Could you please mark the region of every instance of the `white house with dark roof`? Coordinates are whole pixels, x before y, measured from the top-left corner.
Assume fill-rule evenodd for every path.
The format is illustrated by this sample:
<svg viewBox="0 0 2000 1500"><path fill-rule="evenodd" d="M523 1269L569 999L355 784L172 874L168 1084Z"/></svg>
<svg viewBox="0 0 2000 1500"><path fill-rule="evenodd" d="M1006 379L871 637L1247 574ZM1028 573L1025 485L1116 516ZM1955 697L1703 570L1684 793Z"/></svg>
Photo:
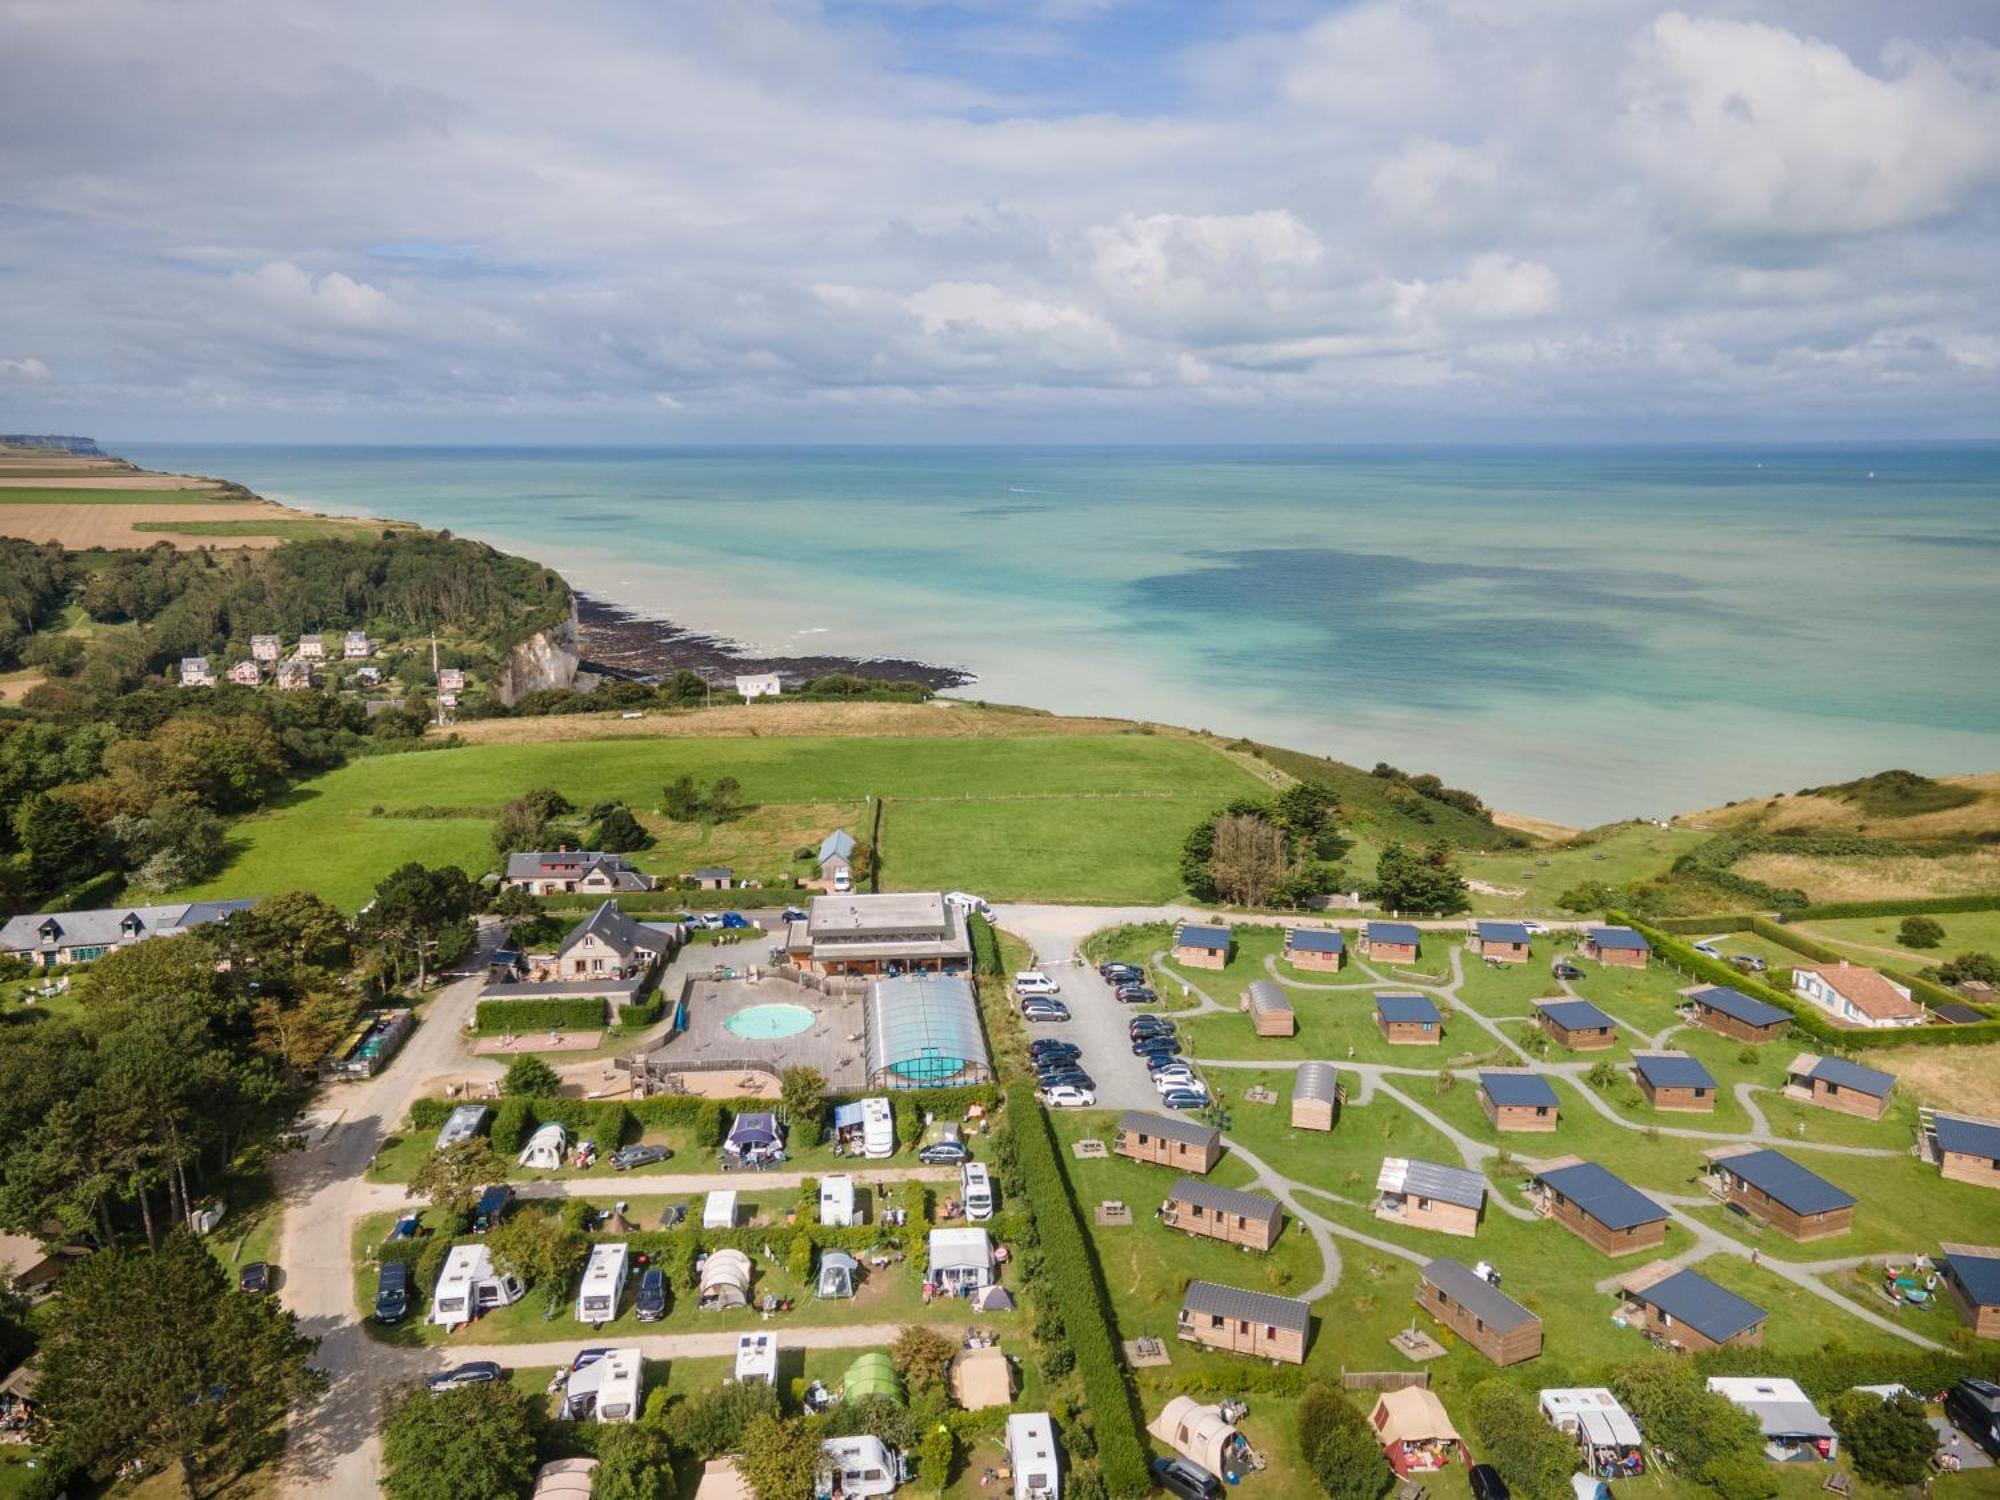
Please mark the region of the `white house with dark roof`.
<svg viewBox="0 0 2000 1500"><path fill-rule="evenodd" d="M619 853L562 850L519 852L508 855L502 888L525 890L533 895L574 892L610 895L654 889L654 879L639 872Z"/></svg>
<svg viewBox="0 0 2000 1500"><path fill-rule="evenodd" d="M760 698L782 696L782 681L777 673L736 675L735 680L736 692L746 703Z"/></svg>
<svg viewBox="0 0 2000 1500"><path fill-rule="evenodd" d="M375 645L364 630L349 630L344 635L342 653L345 660L352 661L367 660L375 654Z"/></svg>
<svg viewBox="0 0 2000 1500"><path fill-rule="evenodd" d="M209 660L204 656L183 657L179 662L178 675L179 685L184 688L211 687L216 686L216 676Z"/></svg>
<svg viewBox="0 0 2000 1500"><path fill-rule="evenodd" d="M253 660L267 664L276 664L282 656L282 638L276 634L254 634L251 639L251 651Z"/></svg>
<svg viewBox="0 0 2000 1500"><path fill-rule="evenodd" d="M263 675L262 667L256 659L246 659L232 664L227 671L227 678L232 684L249 687L261 686Z"/></svg>
<svg viewBox="0 0 2000 1500"><path fill-rule="evenodd" d="M249 899L30 914L13 917L0 926L0 952L43 968L85 962L152 937L178 935L253 906Z"/></svg>
<svg viewBox="0 0 2000 1500"><path fill-rule="evenodd" d="M662 958L669 944L668 936L658 928L645 925L624 914L614 900L607 900L567 934L557 954L558 978L565 980L592 980L631 976L646 973Z"/></svg>
<svg viewBox="0 0 2000 1500"><path fill-rule="evenodd" d="M296 653L298 659L308 661L317 661L324 660L326 656L325 639L321 633L301 635Z"/></svg>
<svg viewBox="0 0 2000 1500"><path fill-rule="evenodd" d="M313 685L312 667L308 660L292 659L279 663L276 672L276 685L280 691L309 691Z"/></svg>

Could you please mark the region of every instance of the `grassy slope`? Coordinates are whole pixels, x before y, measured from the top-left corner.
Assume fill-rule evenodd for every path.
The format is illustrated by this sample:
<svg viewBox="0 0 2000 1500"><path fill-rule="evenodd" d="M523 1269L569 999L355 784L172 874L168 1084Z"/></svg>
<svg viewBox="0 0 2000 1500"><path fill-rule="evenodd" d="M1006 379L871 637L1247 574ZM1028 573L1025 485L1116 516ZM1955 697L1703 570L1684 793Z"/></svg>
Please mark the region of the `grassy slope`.
<svg viewBox="0 0 2000 1500"><path fill-rule="evenodd" d="M1261 760L1294 778L1316 782L1329 788L1340 800L1343 822L1365 841L1378 846L1389 841L1426 842L1442 838L1463 849L1502 849L1515 842L1515 835L1448 804L1420 799L1416 813L1390 800L1392 783L1353 766L1292 750L1260 745L1256 749Z"/></svg>
<svg viewBox="0 0 2000 1500"><path fill-rule="evenodd" d="M383 874L407 859L456 863L475 873L491 867L490 818L502 804L535 786L553 786L581 804L617 797L651 809L665 783L685 771L701 781L734 774L752 804L804 803L857 808L868 795L888 799L884 838L887 884L905 888L971 887L992 898L1159 901L1176 895L1175 856L1182 837L1204 812L1254 786L1247 775L1201 742L1167 735L1121 734L954 739L925 737L624 740L490 745L361 760L298 787L273 809L234 826L238 855L220 877L186 894L259 895L304 886L351 908L361 902ZM375 805L390 809L432 805L464 809L465 816L419 820L369 816ZM732 858L727 827L715 831L700 852L703 860ZM640 862L673 873L693 850L681 847Z"/></svg>
<svg viewBox="0 0 2000 1500"><path fill-rule="evenodd" d="M163 487L148 489L102 489L56 487L0 486L0 505L110 505L143 506L251 503L253 498L239 491Z"/></svg>

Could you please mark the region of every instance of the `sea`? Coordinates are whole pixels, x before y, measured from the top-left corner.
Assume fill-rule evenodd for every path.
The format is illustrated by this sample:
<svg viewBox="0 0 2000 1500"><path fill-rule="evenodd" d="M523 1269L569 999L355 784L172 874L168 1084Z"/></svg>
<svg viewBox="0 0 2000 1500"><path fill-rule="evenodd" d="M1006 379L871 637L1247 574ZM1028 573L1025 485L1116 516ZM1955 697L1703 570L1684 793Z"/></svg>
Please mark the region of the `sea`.
<svg viewBox="0 0 2000 1500"><path fill-rule="evenodd" d="M960 695L1069 712L1148 718L1441 777L1506 810L1576 825L1677 812L1902 766L1933 775L2000 768L2000 446L1561 448L627 448L230 446L110 443L145 467L223 475L280 502L333 513L411 519L549 562L591 596L773 654L896 656L961 667L978 676Z"/></svg>

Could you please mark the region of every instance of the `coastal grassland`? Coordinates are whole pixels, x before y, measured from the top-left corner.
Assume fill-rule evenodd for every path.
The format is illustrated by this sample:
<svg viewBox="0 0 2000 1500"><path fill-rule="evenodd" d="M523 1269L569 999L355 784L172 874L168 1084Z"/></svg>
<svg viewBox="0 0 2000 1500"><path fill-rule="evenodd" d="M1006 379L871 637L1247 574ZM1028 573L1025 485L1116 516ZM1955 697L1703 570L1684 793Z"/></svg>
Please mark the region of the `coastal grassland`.
<svg viewBox="0 0 2000 1500"><path fill-rule="evenodd" d="M245 494L219 491L211 493L204 487L162 485L157 487L91 488L59 486L0 485L0 507L85 506L176 507L194 504L254 506L260 502Z"/></svg>
<svg viewBox="0 0 2000 1500"><path fill-rule="evenodd" d="M139 532L203 538L275 538L280 542L324 538L365 538L379 533L382 528L379 524L314 517L280 518L258 520L188 520L170 519L133 522L132 530Z"/></svg>
<svg viewBox="0 0 2000 1500"><path fill-rule="evenodd" d="M675 738L840 736L959 737L1090 736L1154 733L1153 729L1130 721L1059 716L1043 711L938 698L924 703L769 700L752 705L727 700L710 707L675 710L647 710L640 719L625 719L620 712L476 720L455 726L460 738L475 745ZM1158 729L1160 736L1215 743L1208 737Z"/></svg>
<svg viewBox="0 0 2000 1500"><path fill-rule="evenodd" d="M1799 888L1814 902L1872 901L1985 893L2000 890L2000 847L1982 846L1936 855L1813 855L1771 852L1749 854L1731 866L1735 874L1782 889Z"/></svg>
<svg viewBox="0 0 2000 1500"><path fill-rule="evenodd" d="M194 491L191 498L154 491L110 492L112 498L93 502L86 491L51 491L41 504L9 497L0 503L0 534L40 542L54 541L74 552L93 548L139 550L167 540L191 525L222 525L241 529L212 534L241 547L272 547L292 538L277 527L319 519L259 500ZM17 497L30 492L0 490L0 496ZM357 528L355 535L365 535L378 528Z"/></svg>
<svg viewBox="0 0 2000 1500"><path fill-rule="evenodd" d="M1465 851L1458 860L1464 877L1506 895L1473 890L1472 909L1476 915L1561 915L1556 898L1582 883L1601 882L1616 886L1667 874L1676 858L1702 842L1706 836L1692 830L1634 822L1610 825L1554 846L1486 853Z"/></svg>
<svg viewBox="0 0 2000 1500"><path fill-rule="evenodd" d="M2000 771L1908 783L1886 775L1787 796L1753 800L1685 815L1679 822L1702 829L1746 833L1766 833L1792 829L1813 833L1855 833L1881 839L1910 840L1967 838L2000 830Z"/></svg>
<svg viewBox="0 0 2000 1500"><path fill-rule="evenodd" d="M1906 1089L1927 1103L1990 1118L2000 1118L2000 1044L1975 1047L1884 1050L1871 1055L1871 1063L1895 1074ZM1891 1113L1903 1099L1903 1089L1892 1100ZM1907 1124L1903 1139L1909 1139Z"/></svg>
<svg viewBox="0 0 2000 1500"><path fill-rule="evenodd" d="M959 886L993 897L1031 894L1041 899L1162 900L1175 894L1177 849L1188 827L1249 784L1246 775L1194 738L1135 734L938 737L915 736L628 739L487 744L359 760L294 788L272 807L232 826L233 859L219 877L187 893L255 896L304 887L351 909L361 903L383 875L408 859L457 864L475 875L494 866L488 813L533 787L552 786L582 806L617 797L643 809L657 808L665 784L684 772L702 782L735 775L749 804L854 805L869 797L885 799L885 884L903 888ZM471 816L422 819L370 815L378 807L386 812L422 807L464 808Z"/></svg>
<svg viewBox="0 0 2000 1500"><path fill-rule="evenodd" d="M1978 912L1937 914L1929 917L1944 929L1944 937L1936 947L1925 950L1908 949L1898 942L1901 915L1818 919L1793 923L1792 929L1801 935L1849 951L1862 960L1892 959L1926 966L1962 952L1979 951L2000 954L2000 909Z"/></svg>

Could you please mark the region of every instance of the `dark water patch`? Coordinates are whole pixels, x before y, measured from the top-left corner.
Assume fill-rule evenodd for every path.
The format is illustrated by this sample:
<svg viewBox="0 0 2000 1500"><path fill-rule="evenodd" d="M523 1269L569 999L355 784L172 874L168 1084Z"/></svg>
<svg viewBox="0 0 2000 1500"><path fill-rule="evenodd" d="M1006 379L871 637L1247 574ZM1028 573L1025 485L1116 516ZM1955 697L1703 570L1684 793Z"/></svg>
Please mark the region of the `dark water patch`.
<svg viewBox="0 0 2000 1500"><path fill-rule="evenodd" d="M2000 535L1986 534L1957 534L1891 533L1881 539L1886 540L1946 548L1967 549L2000 549Z"/></svg>
<svg viewBox="0 0 2000 1500"><path fill-rule="evenodd" d="M1052 512L1056 507L1044 504L1020 503L1016 504L999 504L969 508L961 512L964 518L972 520L1000 520Z"/></svg>

